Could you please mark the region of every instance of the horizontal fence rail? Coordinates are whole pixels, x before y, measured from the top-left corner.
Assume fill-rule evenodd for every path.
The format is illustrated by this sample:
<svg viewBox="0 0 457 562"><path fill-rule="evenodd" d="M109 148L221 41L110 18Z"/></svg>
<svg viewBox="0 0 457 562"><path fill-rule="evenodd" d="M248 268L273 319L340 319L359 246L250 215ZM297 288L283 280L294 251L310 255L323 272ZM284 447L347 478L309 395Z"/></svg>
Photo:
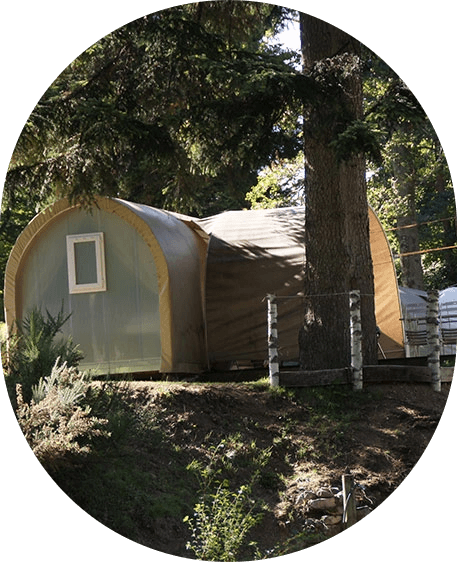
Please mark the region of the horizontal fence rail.
<svg viewBox="0 0 457 562"><path fill-rule="evenodd" d="M351 348L351 364L344 368L321 370L280 370L279 352L278 313L277 301L283 298L305 298L301 295L296 297L277 297L271 294L267 295L268 307L268 344L270 385L275 386L300 387L335 385L352 385L353 390L361 390L365 384L396 382L415 383L428 383L437 392L441 391L441 382L451 382L453 377L453 367L440 367L440 351L441 339L439 327L440 323L440 317L437 292L431 291L428 296L421 332L421 341L428 348L427 366L407 365L363 365L362 346L362 330L360 308L360 291L352 291L348 294L349 304Z"/></svg>

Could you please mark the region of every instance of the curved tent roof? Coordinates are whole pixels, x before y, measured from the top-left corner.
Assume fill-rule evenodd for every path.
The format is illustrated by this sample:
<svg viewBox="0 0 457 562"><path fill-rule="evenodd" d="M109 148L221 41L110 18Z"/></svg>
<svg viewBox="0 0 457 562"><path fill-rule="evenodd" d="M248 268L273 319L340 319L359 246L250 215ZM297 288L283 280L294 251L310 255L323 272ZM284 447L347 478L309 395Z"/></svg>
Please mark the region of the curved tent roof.
<svg viewBox="0 0 457 562"><path fill-rule="evenodd" d="M427 295L426 291L405 287L399 287L399 292L401 304L404 307L411 305L425 306L427 299Z"/></svg>

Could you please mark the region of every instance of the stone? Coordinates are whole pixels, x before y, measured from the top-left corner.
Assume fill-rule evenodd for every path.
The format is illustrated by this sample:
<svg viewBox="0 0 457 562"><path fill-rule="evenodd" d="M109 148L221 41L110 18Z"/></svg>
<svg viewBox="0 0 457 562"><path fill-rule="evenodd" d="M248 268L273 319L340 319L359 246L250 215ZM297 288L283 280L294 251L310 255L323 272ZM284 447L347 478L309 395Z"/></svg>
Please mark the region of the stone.
<svg viewBox="0 0 457 562"><path fill-rule="evenodd" d="M317 492L317 496L320 498L330 498L334 495L330 488L321 487Z"/></svg>
<svg viewBox="0 0 457 562"><path fill-rule="evenodd" d="M313 500L317 498L317 495L313 492L309 490L305 490L301 492L300 492L298 496L297 497L296 503L307 502L305 501Z"/></svg>
<svg viewBox="0 0 457 562"><path fill-rule="evenodd" d="M340 515L326 515L321 518L322 522L326 525L336 525L342 522L342 516Z"/></svg>
<svg viewBox="0 0 457 562"><path fill-rule="evenodd" d="M338 503L338 499L332 496L333 497L319 498L309 501L308 506L309 509L319 511L325 511L330 510L336 507Z"/></svg>
<svg viewBox="0 0 457 562"><path fill-rule="evenodd" d="M330 514L337 514L342 515L344 511L343 505L342 503L338 503L335 507L328 510Z"/></svg>

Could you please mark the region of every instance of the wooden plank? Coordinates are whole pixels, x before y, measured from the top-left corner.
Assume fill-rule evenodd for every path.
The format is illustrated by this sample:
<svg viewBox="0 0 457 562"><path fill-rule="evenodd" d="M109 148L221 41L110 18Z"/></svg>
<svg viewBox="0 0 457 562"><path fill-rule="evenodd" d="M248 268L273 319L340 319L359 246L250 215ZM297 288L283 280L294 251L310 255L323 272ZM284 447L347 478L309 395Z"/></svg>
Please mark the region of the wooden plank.
<svg viewBox="0 0 457 562"><path fill-rule="evenodd" d="M430 370L427 366L409 365L377 365L375 366L364 366L364 382L372 383L381 382L405 382L432 383L432 376ZM452 382L453 378L453 373L454 367L440 367L440 375L442 382Z"/></svg>
<svg viewBox="0 0 457 562"><path fill-rule="evenodd" d="M405 365L387 365L363 366L363 382L368 384L401 382L410 383L427 383L431 384L431 372L427 366ZM313 371L280 371L279 376L279 382L280 386L289 387L304 387L352 384L352 369L348 368ZM453 378L453 367L441 367L441 378L442 382L452 382Z"/></svg>
<svg viewBox="0 0 457 562"><path fill-rule="evenodd" d="M369 383L405 382L420 382L431 383L431 374L429 368L424 366L387 365L379 365L374 366L364 366L363 374L364 382Z"/></svg>
<svg viewBox="0 0 457 562"><path fill-rule="evenodd" d="M279 376L279 382L281 386L292 387L324 386L334 384L350 384L352 381L352 373L350 368L341 368L340 369L336 369L312 371L280 371Z"/></svg>

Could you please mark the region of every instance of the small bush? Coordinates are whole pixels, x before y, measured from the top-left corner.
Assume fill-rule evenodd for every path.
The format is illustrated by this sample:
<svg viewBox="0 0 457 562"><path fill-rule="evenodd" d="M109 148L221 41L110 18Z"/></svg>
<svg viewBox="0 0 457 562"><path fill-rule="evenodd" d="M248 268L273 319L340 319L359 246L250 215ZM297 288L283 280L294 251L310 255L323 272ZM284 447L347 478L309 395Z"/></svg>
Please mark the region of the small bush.
<svg viewBox="0 0 457 562"><path fill-rule="evenodd" d="M54 318L47 310L45 315L37 308L32 309L23 321L17 325L17 334L10 336L7 342L7 351L3 353L7 387L14 407L16 406L16 385L20 383L22 390L22 395L25 402L30 402L32 395L32 387L36 385L40 379L49 375L59 357L69 367L76 367L84 356L77 346L73 343L71 338L58 337L62 328L71 315L65 315L62 308Z"/></svg>
<svg viewBox="0 0 457 562"><path fill-rule="evenodd" d="M65 362L59 366L56 360L49 377L41 378L31 390L33 396L29 405L24 399L21 385L17 384L16 391L18 408L17 415L19 424L32 450L47 471L54 472L67 465L74 464L76 459L83 457L92 452L92 442L95 437L106 437L110 435L104 428L108 422L104 419L92 416L90 406L83 404L89 385L89 381L86 373L80 373L73 367L69 367Z"/></svg>
<svg viewBox="0 0 457 562"><path fill-rule="evenodd" d="M193 517L188 516L184 518L192 534L192 538L187 545L187 550L192 550L199 560L217 560L223 562L231 562L240 559L240 553L248 548L256 554L256 543L248 540L249 532L263 519L262 506L252 498L252 488L263 479L265 468L271 456L271 448L265 449L258 448L254 440L246 445L241 440L241 434L234 434L221 441L217 445L210 447L209 463L205 465L195 460L186 467L195 474L200 482L200 501L194 507ZM228 478L219 478L224 474L235 476L241 466L250 473L248 482L231 489ZM238 458L236 465L232 463L231 458Z"/></svg>
<svg viewBox="0 0 457 562"><path fill-rule="evenodd" d="M237 561L239 551L245 544L249 531L260 521L261 515L252 513L255 503L250 496L250 486L242 486L236 491L231 491L226 480L217 487L214 493L203 496L201 502L194 506L194 517L185 517L184 521L188 524L192 534L192 540L187 544L187 548L193 551L198 560L217 560L223 562ZM252 542L250 546L256 546Z"/></svg>

